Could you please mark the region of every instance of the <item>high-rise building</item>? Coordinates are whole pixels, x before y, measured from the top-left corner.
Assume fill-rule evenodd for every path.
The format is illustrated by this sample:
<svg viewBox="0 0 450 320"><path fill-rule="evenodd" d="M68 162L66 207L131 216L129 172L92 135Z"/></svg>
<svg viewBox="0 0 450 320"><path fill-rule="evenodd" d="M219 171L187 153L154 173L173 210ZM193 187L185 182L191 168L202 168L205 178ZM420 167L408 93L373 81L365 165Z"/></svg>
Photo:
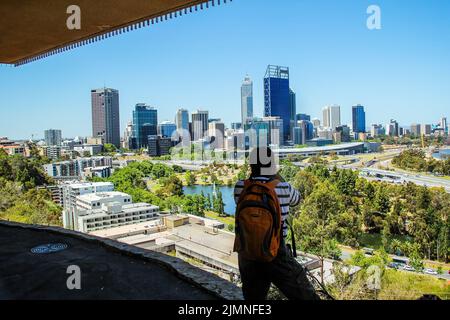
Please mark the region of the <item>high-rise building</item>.
<svg viewBox="0 0 450 320"><path fill-rule="evenodd" d="M253 83L249 76L247 75L244 79L244 80L241 86L241 120L243 124L252 119L253 117Z"/></svg>
<svg viewBox="0 0 450 320"><path fill-rule="evenodd" d="M310 121L306 120L301 120L297 121L296 125L293 129L293 141L295 145L306 145L306 141L313 139L313 125Z"/></svg>
<svg viewBox="0 0 450 320"><path fill-rule="evenodd" d="M137 149L146 148L148 144L148 135L157 135L157 125L158 121L157 116L157 111L155 108L151 107L144 103L139 103L135 105L135 109L133 112L133 136L136 140L136 145Z"/></svg>
<svg viewBox="0 0 450 320"><path fill-rule="evenodd" d="M366 130L365 111L363 106L358 104L359 105L352 106L352 129L354 133L356 133L365 132Z"/></svg>
<svg viewBox="0 0 450 320"><path fill-rule="evenodd" d="M102 138L103 143L109 143L115 145L118 149L120 146L120 128L119 105L119 94L118 90L107 88L101 88L99 89L91 90L92 116L92 136Z"/></svg>
<svg viewBox="0 0 450 320"><path fill-rule="evenodd" d="M164 138L172 138L173 135L177 129L177 127L175 123L168 121L162 121L158 126L158 135L159 135Z"/></svg>
<svg viewBox="0 0 450 320"><path fill-rule="evenodd" d="M336 131L334 135L334 141L338 143L346 142L350 142L351 141L350 132L350 128L346 125L343 125L336 127Z"/></svg>
<svg viewBox="0 0 450 320"><path fill-rule="evenodd" d="M371 129L371 136L374 138L385 134L383 126L380 124L372 124Z"/></svg>
<svg viewBox="0 0 450 320"><path fill-rule="evenodd" d="M177 110L176 117L175 121L177 130L180 132L181 135L182 130L189 130L189 114L188 110L180 108L180 109Z"/></svg>
<svg viewBox="0 0 450 320"><path fill-rule="evenodd" d="M422 125L418 124L415 123L411 125L411 135L415 136L416 137L422 136L421 135L421 126Z"/></svg>
<svg viewBox="0 0 450 320"><path fill-rule="evenodd" d="M243 126L242 123L238 122L235 122L231 123L231 129L236 130L242 129Z"/></svg>
<svg viewBox="0 0 450 320"><path fill-rule="evenodd" d="M48 146L60 146L61 144L62 139L61 134L61 130L55 129L47 129L49 130L45 130L45 144Z"/></svg>
<svg viewBox="0 0 450 320"><path fill-rule="evenodd" d="M303 120L307 121L311 121L311 116L306 114L300 114L302 113L298 114L297 114L295 118L295 121L299 121ZM320 126L320 122L319 120L319 124Z"/></svg>
<svg viewBox="0 0 450 320"><path fill-rule="evenodd" d="M160 156L169 155L170 153L170 149L172 146L172 140L169 138L163 138L159 136L155 135L152 135L148 136L148 155L153 157Z"/></svg>
<svg viewBox="0 0 450 320"><path fill-rule="evenodd" d="M327 106L322 109L323 113L323 126L326 128L330 128L333 130L337 129L335 128L341 125L341 121L340 106L338 105L330 105L332 106Z"/></svg>
<svg viewBox="0 0 450 320"><path fill-rule="evenodd" d="M213 121L208 124L208 135L211 139L211 144L214 149L223 149L224 147L225 130L225 126L223 122L219 121Z"/></svg>
<svg viewBox="0 0 450 320"><path fill-rule="evenodd" d="M197 141L204 138L207 133L208 129L208 111L200 110L198 110L192 113L192 129L193 141Z"/></svg>
<svg viewBox="0 0 450 320"><path fill-rule="evenodd" d="M264 117L263 116L262 121L268 124L269 132L269 144L279 147L283 145L283 120L279 117Z"/></svg>
<svg viewBox="0 0 450 320"><path fill-rule="evenodd" d="M421 127L421 134L424 135L428 136L431 135L431 130L432 132L431 128L432 129L430 124L422 124Z"/></svg>
<svg viewBox="0 0 450 320"><path fill-rule="evenodd" d="M386 125L386 135L393 136L399 136L400 131L399 130L399 126L397 121L392 119L391 119L389 124Z"/></svg>
<svg viewBox="0 0 450 320"><path fill-rule="evenodd" d="M283 142L290 139L291 133L290 129L292 116L291 115L292 108L291 107L291 99L289 81L289 68L285 67L268 65L264 79L264 116L268 117L271 116L279 116L283 121Z"/></svg>
<svg viewBox="0 0 450 320"><path fill-rule="evenodd" d="M448 134L448 126L447 119L446 117L442 117L440 120L440 128L443 129L445 134Z"/></svg>
<svg viewBox="0 0 450 320"><path fill-rule="evenodd" d="M267 147L270 143L270 130L268 122L258 118L254 118L245 124L244 125L245 138L244 147L247 151L255 147Z"/></svg>
<svg viewBox="0 0 450 320"><path fill-rule="evenodd" d="M296 120L297 122L296 115L297 117L296 102L296 93L291 89L289 89L290 101L290 124L289 131L290 129L290 134L292 134L292 130L296 125ZM291 140L293 140L291 135Z"/></svg>
<svg viewBox="0 0 450 320"><path fill-rule="evenodd" d="M129 121L124 131L123 136L122 147L125 149L133 149L132 142L133 130L133 126L131 121Z"/></svg>
<svg viewBox="0 0 450 320"><path fill-rule="evenodd" d="M320 120L318 118L314 118L313 120L312 118L312 122L315 128L319 128L321 124Z"/></svg>

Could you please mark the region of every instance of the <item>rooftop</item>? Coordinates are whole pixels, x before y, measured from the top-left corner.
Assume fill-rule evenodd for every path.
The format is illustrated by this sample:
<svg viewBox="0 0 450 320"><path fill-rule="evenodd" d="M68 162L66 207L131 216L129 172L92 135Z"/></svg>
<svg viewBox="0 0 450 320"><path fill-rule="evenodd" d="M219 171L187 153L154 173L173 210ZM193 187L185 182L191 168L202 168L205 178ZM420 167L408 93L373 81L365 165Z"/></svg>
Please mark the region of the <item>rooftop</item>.
<svg viewBox="0 0 450 320"><path fill-rule="evenodd" d="M95 201L99 201L106 198L112 198L118 196L126 197L130 197L131 196L127 194L122 192L115 191L112 191L108 192L104 192L85 194L77 196L78 199L88 202Z"/></svg>
<svg viewBox="0 0 450 320"><path fill-rule="evenodd" d="M189 299L209 300L214 299L242 299L240 289L231 283L188 264L177 258L107 239L103 239L60 228L28 225L0 221L0 243L9 243L0 247L0 299L133 299L154 299L158 300ZM70 264L79 266L82 276L81 284L82 290L68 290L66 284L69 275L65 272ZM57 252L40 254L30 252L33 247L51 243L58 243L67 245L66 249Z"/></svg>

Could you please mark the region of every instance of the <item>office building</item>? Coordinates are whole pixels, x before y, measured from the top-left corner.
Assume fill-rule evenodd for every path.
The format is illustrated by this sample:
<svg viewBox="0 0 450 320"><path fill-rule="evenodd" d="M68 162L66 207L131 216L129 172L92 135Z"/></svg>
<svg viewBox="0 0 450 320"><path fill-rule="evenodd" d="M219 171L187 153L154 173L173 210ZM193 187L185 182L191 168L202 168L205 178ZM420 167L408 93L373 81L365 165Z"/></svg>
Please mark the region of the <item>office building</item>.
<svg viewBox="0 0 450 320"><path fill-rule="evenodd" d="M92 114L92 136L102 138L102 143L109 143L114 145L118 148L120 148L120 128L119 105L119 94L118 90L107 88L102 88L100 89L91 90Z"/></svg>
<svg viewBox="0 0 450 320"><path fill-rule="evenodd" d="M431 135L432 129L430 124L422 124L421 127L421 134L427 136Z"/></svg>
<svg viewBox="0 0 450 320"><path fill-rule="evenodd" d="M143 148L147 148L148 138L149 135L157 135L157 127L158 121L157 110L153 107L151 107L144 103L139 103L135 105L135 109L133 112L133 136L136 140L136 144L137 149Z"/></svg>
<svg viewBox="0 0 450 320"><path fill-rule="evenodd" d="M296 115L297 117L296 102L296 93L291 89L289 89L289 93L290 99L289 97L290 103L290 124L289 128L290 132L290 136L292 133L292 129L296 126L296 120L297 122ZM291 135L290 139L290 140L294 140L293 139Z"/></svg>
<svg viewBox="0 0 450 320"><path fill-rule="evenodd" d="M385 133L383 126L380 124L372 124L371 129L371 135L373 138L377 137L381 135L384 135Z"/></svg>
<svg viewBox="0 0 450 320"><path fill-rule="evenodd" d="M444 130L444 134L448 134L448 126L447 119L446 117L442 117L439 124L440 128Z"/></svg>
<svg viewBox="0 0 450 320"><path fill-rule="evenodd" d="M131 138L132 140L133 134L133 128L132 121L129 121L124 131L122 143L122 147L125 149L134 149L132 145Z"/></svg>
<svg viewBox="0 0 450 320"><path fill-rule="evenodd" d="M346 125L342 125L337 127L333 135L334 141L337 143L342 143L349 142L351 141L350 132L350 128ZM358 138L358 136L355 136L355 138ZM360 133L356 133L357 135Z"/></svg>
<svg viewBox="0 0 450 320"><path fill-rule="evenodd" d="M70 229L74 230L76 223L76 209L77 211L76 201L77 201L76 197L81 195L88 194L96 193L113 191L114 187L113 183L109 182L94 182L90 183L70 183L61 185L62 200L63 206L63 224L64 228Z"/></svg>
<svg viewBox="0 0 450 320"><path fill-rule="evenodd" d="M211 147L214 149L223 149L224 147L225 131L225 126L223 122L219 121L213 121L208 124L209 129L208 130L208 134L210 138L211 143Z"/></svg>
<svg viewBox="0 0 450 320"><path fill-rule="evenodd" d="M242 123L238 122L235 122L231 123L231 129L235 130L239 130L243 128Z"/></svg>
<svg viewBox="0 0 450 320"><path fill-rule="evenodd" d="M292 117L291 113L292 109L291 102L291 98L289 82L289 68L285 67L268 65L264 79L264 117L276 116L281 118L283 122L283 145L286 140L290 140L291 131L290 130Z"/></svg>
<svg viewBox="0 0 450 320"><path fill-rule="evenodd" d="M192 129L193 141L197 141L204 138L207 133L208 129L208 111L198 110L192 113Z"/></svg>
<svg viewBox="0 0 450 320"><path fill-rule="evenodd" d="M263 116L262 121L267 123L268 124L269 134L269 144L273 146L277 146L279 147L283 146L284 138L283 131L284 129L283 124L283 120L279 117L264 117Z"/></svg>
<svg viewBox="0 0 450 320"><path fill-rule="evenodd" d="M313 120L312 118L312 122L315 128L319 128L321 124L320 120L318 118L314 118Z"/></svg>
<svg viewBox="0 0 450 320"><path fill-rule="evenodd" d="M45 137L45 144L48 146L61 146L62 138L61 130L53 129L48 129L47 131L46 129L44 133Z"/></svg>
<svg viewBox="0 0 450 320"><path fill-rule="evenodd" d="M176 114L175 121L176 127L180 134L181 135L183 131L183 130L188 131L189 131L189 114L188 110L181 108L179 109L178 109Z"/></svg>
<svg viewBox="0 0 450 320"><path fill-rule="evenodd" d="M411 135L414 135L412 136L417 137L421 136L421 125L419 124L413 123L415 124L411 124L411 128L410 129Z"/></svg>
<svg viewBox="0 0 450 320"><path fill-rule="evenodd" d="M330 105L332 106L327 106L322 109L323 115L323 127L332 129L334 131L336 127L340 126L341 124L341 119L340 106L338 105Z"/></svg>
<svg viewBox="0 0 450 320"><path fill-rule="evenodd" d="M241 86L241 123L245 123L249 120L253 118L253 83L249 76L247 75L244 79L244 80Z"/></svg>
<svg viewBox="0 0 450 320"><path fill-rule="evenodd" d="M352 106L352 129L355 134L366 131L366 122L365 115L364 106L357 104L359 105Z"/></svg>
<svg viewBox="0 0 450 320"><path fill-rule="evenodd" d="M397 121L392 119L391 119L389 124L386 125L386 135L393 136L399 136L400 131L399 130L399 126Z"/></svg>
<svg viewBox="0 0 450 320"><path fill-rule="evenodd" d="M311 121L311 116L306 114L300 114L302 113L298 114L297 114L295 118L296 121L300 121L302 120L307 121ZM319 123L317 126L321 125L320 124L320 120ZM313 120L317 120L319 119L315 119Z"/></svg>
<svg viewBox="0 0 450 320"><path fill-rule="evenodd" d="M269 123L258 118L253 118L252 120L247 122L244 126L244 134L245 132L244 141L244 146L245 150L249 150L255 147L264 147L270 145L270 132Z"/></svg>
<svg viewBox="0 0 450 320"><path fill-rule="evenodd" d="M149 135L151 136L148 136L148 155L152 157L156 157L168 155L170 154L170 148L173 146L171 138L164 138L160 136L153 135Z"/></svg>
<svg viewBox="0 0 450 320"><path fill-rule="evenodd" d="M175 123L168 121L164 121L158 125L158 135L159 135L164 138L172 138L174 134L177 129L177 127Z"/></svg>

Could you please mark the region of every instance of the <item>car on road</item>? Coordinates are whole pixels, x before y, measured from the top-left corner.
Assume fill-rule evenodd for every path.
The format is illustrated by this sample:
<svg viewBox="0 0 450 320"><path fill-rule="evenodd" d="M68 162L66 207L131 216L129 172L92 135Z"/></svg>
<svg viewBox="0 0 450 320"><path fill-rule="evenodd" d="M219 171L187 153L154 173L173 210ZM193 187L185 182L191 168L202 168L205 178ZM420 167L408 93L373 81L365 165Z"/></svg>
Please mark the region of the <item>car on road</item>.
<svg viewBox="0 0 450 320"><path fill-rule="evenodd" d="M387 266L394 269L399 269L403 268L402 265L402 264L394 262L392 262Z"/></svg>
<svg viewBox="0 0 450 320"><path fill-rule="evenodd" d="M408 265L404 265L403 268L403 270L408 271L415 271L415 270L412 266Z"/></svg>
<svg viewBox="0 0 450 320"><path fill-rule="evenodd" d="M430 268L425 268L424 270L423 268L423 273L431 275L437 275L438 273L438 272Z"/></svg>

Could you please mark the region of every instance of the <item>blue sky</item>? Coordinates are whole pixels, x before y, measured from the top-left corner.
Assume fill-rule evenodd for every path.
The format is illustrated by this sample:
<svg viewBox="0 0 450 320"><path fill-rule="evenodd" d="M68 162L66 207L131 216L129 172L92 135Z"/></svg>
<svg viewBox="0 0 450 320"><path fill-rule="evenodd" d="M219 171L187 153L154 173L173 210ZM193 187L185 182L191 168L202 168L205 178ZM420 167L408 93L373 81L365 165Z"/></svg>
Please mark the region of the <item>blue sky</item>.
<svg viewBox="0 0 450 320"><path fill-rule="evenodd" d="M388 122L390 118L395 118L404 126L413 122L436 123L441 116L450 116L450 0L371 0L235 0L229 4L214 7L111 38L20 67L0 66L0 135L16 139L28 138L33 134L41 138L45 128L61 128L65 137L91 135L90 89L105 86L120 90L121 132L130 117L135 103L144 102L159 108L159 121L172 120L178 107L194 110L198 108L209 109L211 117L221 117L227 124L240 119L240 85L247 72L254 81L254 106L256 115L263 115L263 77L268 63L290 66L291 88L297 92L297 111L321 118L321 108L327 104L340 104L344 124L351 122L351 105L359 103L366 107L367 124ZM366 29L366 9L372 3L381 7L382 30Z"/></svg>

